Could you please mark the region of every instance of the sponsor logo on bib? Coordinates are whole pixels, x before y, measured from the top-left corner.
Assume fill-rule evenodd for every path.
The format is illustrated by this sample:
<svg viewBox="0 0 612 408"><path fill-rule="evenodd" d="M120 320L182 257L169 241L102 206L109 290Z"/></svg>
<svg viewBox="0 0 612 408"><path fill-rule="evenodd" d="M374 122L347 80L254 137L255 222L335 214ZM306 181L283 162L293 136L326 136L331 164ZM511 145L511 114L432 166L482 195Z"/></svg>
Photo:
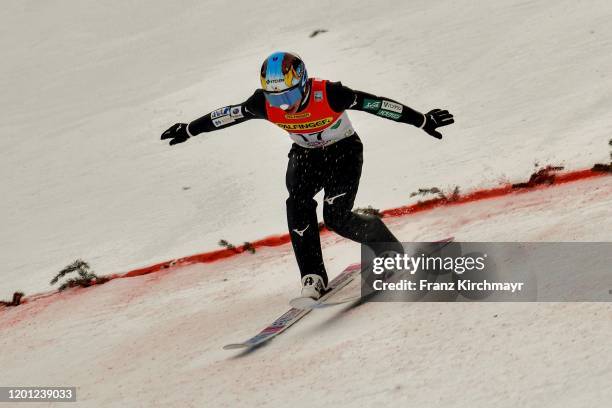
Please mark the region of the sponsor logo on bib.
<svg viewBox="0 0 612 408"><path fill-rule="evenodd" d="M293 114L285 114L285 118L288 119L301 119L306 118L311 116L311 113L307 112L303 113Z"/></svg>
<svg viewBox="0 0 612 408"><path fill-rule="evenodd" d="M277 123L278 126L288 131L295 130L315 129L316 128L323 127L331 123L333 118L332 117L328 117L316 121L300 123Z"/></svg>

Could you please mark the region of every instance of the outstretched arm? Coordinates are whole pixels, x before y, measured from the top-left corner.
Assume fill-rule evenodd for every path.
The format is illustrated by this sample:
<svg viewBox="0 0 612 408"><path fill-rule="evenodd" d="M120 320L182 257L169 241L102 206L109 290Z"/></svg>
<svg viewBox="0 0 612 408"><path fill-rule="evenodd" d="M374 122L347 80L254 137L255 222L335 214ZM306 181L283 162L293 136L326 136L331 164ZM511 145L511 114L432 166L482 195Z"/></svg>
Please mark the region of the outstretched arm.
<svg viewBox="0 0 612 408"><path fill-rule="evenodd" d="M169 144L173 145L184 142L190 138L199 134L229 127L246 121L252 119L261 118L266 119L265 100L262 90L258 90L248 99L244 103L237 105L232 105L220 108L213 111L189 123L176 123L164 132L161 136L161 140L171 139Z"/></svg>
<svg viewBox="0 0 612 408"><path fill-rule="evenodd" d="M420 128L430 135L441 140L442 135L435 129L454 123L453 115L446 110L434 109L425 114L419 112L394 100L360 91L350 89L339 82L329 82L327 90L331 106L334 110L339 112L348 109L364 111L382 117L399 122L407 123Z"/></svg>

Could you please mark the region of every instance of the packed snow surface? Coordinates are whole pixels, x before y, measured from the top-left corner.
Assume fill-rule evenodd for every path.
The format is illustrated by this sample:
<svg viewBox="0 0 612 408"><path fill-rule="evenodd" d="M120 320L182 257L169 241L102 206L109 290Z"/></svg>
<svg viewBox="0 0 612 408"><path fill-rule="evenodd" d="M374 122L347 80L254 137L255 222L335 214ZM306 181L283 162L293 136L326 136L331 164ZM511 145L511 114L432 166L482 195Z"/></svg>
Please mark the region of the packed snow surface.
<svg viewBox="0 0 612 408"><path fill-rule="evenodd" d="M453 407L597 407L612 397L612 356L609 339L612 332L612 307L607 303L372 303L315 310L289 330L262 347L246 353L221 350L225 344L246 340L288 309L288 301L300 290L289 245L242 255L223 262L185 267L138 277L114 280L104 285L67 292L20 306L0 315L0 365L3 369L2 384L78 386L77 397L81 406L305 406L373 406L377 405ZM435 239L454 232L464 240L511 238L520 234L528 240L563 239L570 230L574 239L605 239L612 224L609 217L610 187L600 179L476 204L446 208L389 223L399 234L414 231L422 239ZM336 273L353 260L360 249L355 244L328 234L323 241L330 271ZM499 235L492 236L491 225L505 225ZM594 222L582 224L582 213Z"/></svg>
<svg viewBox="0 0 612 408"><path fill-rule="evenodd" d="M0 239L2 272L0 299L17 290L32 293L49 289L48 281L66 264L83 257L98 274L114 273L215 248L220 238L236 244L285 231L284 174L290 139L270 123L252 121L171 147L159 141L159 134L175 122L188 122L216 108L244 101L257 88L260 63L274 50L294 50L304 58L311 76L341 81L349 87L393 98L421 111L445 107L456 115L456 124L442 130L445 139L437 141L415 128L356 111L349 114L365 145L365 165L356 205L388 208L414 202L409 193L423 187L469 190L527 178L537 162L577 169L608 161L612 103L612 3L605 1L425 1L393 2L315 1L294 2L150 1L98 2L90 0L4 1L0 16L3 63L0 67L1 152ZM64 293L0 313L0 385L76 385L81 406L380 406L517 407L604 406L612 399L612 308L606 304L400 304L369 304L316 311L265 347L243 355L221 350L222 345L246 339L283 312L299 288L298 273L288 245L212 264L191 266ZM525 194L447 208L389 221L390 228L404 241L439 239L451 234L463 241L612 241L611 179L599 178ZM333 275L358 257L359 246L330 234L323 241L328 270ZM314 29L329 30L310 39Z"/></svg>

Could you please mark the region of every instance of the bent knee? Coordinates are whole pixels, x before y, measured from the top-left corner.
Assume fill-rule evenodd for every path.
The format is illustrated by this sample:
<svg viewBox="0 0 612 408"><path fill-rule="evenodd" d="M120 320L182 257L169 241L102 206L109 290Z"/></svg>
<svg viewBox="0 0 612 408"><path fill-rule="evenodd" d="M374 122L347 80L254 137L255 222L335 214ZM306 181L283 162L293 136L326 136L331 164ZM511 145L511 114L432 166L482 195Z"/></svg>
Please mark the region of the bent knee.
<svg viewBox="0 0 612 408"><path fill-rule="evenodd" d="M331 230L338 231L342 231L349 220L352 214L352 212L348 210L343 211L334 211L328 212L324 211L324 222L326 227Z"/></svg>
<svg viewBox="0 0 612 408"><path fill-rule="evenodd" d="M286 204L287 208L296 209L312 209L317 207L317 202L313 198L293 195L290 195L286 200Z"/></svg>

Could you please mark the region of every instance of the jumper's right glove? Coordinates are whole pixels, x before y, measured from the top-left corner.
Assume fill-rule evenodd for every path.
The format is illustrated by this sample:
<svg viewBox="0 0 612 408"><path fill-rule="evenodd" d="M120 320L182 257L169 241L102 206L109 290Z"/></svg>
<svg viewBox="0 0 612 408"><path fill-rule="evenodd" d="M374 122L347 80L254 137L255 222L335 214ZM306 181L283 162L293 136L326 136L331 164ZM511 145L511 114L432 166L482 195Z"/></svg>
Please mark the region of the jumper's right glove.
<svg viewBox="0 0 612 408"><path fill-rule="evenodd" d="M442 139L442 134L437 131L436 132L436 128L449 125L454 123L453 115L448 112L448 110L434 109L424 115L425 119L421 127L425 132L434 137L438 139Z"/></svg>
<svg viewBox="0 0 612 408"><path fill-rule="evenodd" d="M173 145L184 142L192 136L188 133L187 124L183 123L177 123L172 126L161 135L161 140L172 139L168 145Z"/></svg>

